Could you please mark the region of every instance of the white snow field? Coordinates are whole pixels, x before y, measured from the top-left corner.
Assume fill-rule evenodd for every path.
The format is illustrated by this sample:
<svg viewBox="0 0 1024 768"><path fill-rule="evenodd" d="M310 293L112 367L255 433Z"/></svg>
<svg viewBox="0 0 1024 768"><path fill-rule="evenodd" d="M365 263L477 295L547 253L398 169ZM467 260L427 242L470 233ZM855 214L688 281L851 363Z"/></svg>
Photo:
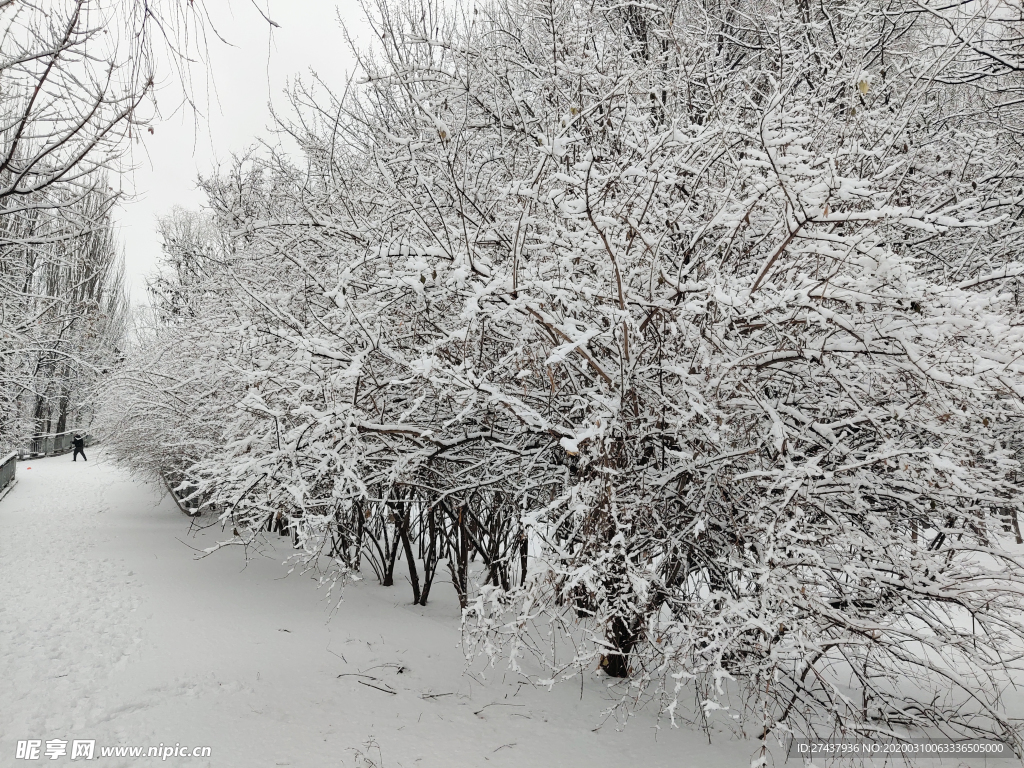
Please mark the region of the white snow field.
<svg viewBox="0 0 1024 768"><path fill-rule="evenodd" d="M19 463L17 484L0 506L0 766L80 764L68 755L35 761L16 758L17 741L30 740L97 741L97 764L109 766L165 765L258 768L265 766L458 767L467 766L748 766L754 744L722 732L712 743L695 731L657 726L654 712L642 712L623 729L601 719L605 679L596 673L582 685L568 682L550 692L492 678L483 685L466 673L458 639L459 614L450 585L436 583L429 608L411 607L406 583L387 590L369 580L350 586L333 618L324 592L309 577L286 571L287 539L276 551L245 564L241 551L233 548L199 559L196 552L224 536L218 528L190 536L189 522L167 497L108 462L93 448L87 464L65 456ZM98 757L100 746L209 745L211 758Z"/></svg>

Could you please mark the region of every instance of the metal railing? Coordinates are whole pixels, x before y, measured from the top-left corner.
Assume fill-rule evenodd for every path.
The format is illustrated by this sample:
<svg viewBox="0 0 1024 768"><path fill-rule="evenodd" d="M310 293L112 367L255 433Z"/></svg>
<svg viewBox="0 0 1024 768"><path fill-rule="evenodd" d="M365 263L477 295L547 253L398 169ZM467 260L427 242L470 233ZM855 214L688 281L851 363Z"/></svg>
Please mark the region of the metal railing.
<svg viewBox="0 0 1024 768"><path fill-rule="evenodd" d="M4 492L15 480L16 467L18 456L17 452L13 452L0 460L0 497Z"/></svg>
<svg viewBox="0 0 1024 768"><path fill-rule="evenodd" d="M74 434L83 434L80 430L72 430L59 433L32 436L28 439L27 448L21 451L22 458L60 455L72 451ZM93 445L95 441L91 435L84 433L86 447Z"/></svg>

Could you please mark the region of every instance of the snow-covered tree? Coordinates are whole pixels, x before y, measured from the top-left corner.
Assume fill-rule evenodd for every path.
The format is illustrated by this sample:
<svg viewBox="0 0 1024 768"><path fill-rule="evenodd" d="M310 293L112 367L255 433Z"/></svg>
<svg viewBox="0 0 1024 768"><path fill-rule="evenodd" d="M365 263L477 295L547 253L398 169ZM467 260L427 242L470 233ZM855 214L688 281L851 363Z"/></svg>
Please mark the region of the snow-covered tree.
<svg viewBox="0 0 1024 768"><path fill-rule="evenodd" d="M111 197L102 178L98 184L59 206L59 215L45 204L20 215L10 210L0 215L2 258L0 262L0 310L5 321L0 325L7 343L0 364L0 437L13 448L28 436L64 432L89 421L87 400L96 381L115 364L126 311L121 256L110 217Z"/></svg>

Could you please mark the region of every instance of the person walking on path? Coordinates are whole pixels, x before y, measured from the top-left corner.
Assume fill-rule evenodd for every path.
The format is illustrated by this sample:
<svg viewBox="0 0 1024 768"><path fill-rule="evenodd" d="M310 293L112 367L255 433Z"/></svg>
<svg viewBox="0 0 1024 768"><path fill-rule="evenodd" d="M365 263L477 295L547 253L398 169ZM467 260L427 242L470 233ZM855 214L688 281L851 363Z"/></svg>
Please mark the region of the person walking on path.
<svg viewBox="0 0 1024 768"><path fill-rule="evenodd" d="M86 462L87 458L84 452L84 438L79 434L75 434L73 440L73 447L74 451L73 456L73 461L77 461L77 457L79 453Z"/></svg>

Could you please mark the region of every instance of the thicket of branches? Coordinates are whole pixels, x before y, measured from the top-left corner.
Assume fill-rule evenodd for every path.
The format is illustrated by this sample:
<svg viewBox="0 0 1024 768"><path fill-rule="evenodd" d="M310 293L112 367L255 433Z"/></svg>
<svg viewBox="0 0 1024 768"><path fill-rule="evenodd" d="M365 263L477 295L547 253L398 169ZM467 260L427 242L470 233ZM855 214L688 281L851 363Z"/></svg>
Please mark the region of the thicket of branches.
<svg viewBox="0 0 1024 768"><path fill-rule="evenodd" d="M425 602L438 567L449 572L464 607L467 647L513 665L532 654L559 680L595 664L623 682L623 703L656 694L668 713L708 723L722 707L740 711L755 735L930 729L955 736L997 734L1020 747L1018 725L1001 707L1000 692L1023 648L1017 441L1024 388L1020 318L1024 41L1019 4L934 5L873 0L603 3L501 0L445 12L431 2L375 8L378 46L362 54L359 84L340 96L315 83L294 88L288 132L303 154L255 153L205 183L211 210L205 218L178 213L163 225L169 265L154 287L157 319L112 394L120 450L175 478L188 503L213 509L246 545L276 529L343 570L371 566L387 584L404 558L416 602Z"/></svg>

